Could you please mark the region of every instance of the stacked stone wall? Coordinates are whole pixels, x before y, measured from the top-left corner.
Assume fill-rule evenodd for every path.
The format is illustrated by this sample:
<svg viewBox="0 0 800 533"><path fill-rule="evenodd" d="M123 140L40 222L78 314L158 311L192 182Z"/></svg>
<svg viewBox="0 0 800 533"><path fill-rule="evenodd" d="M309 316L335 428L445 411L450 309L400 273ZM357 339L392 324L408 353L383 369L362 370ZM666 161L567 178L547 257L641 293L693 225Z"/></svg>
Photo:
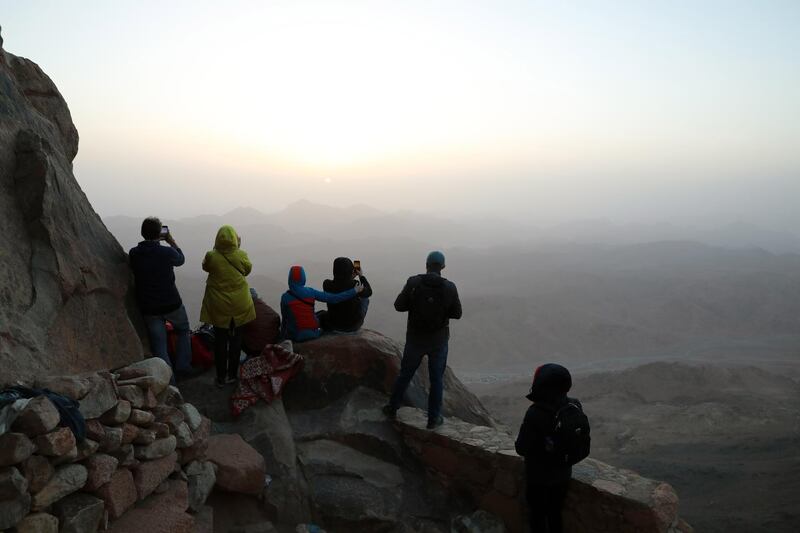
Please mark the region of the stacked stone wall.
<svg viewBox="0 0 800 533"><path fill-rule="evenodd" d="M41 378L34 385L78 401L86 424L86 438L79 443L70 429L59 425L60 415L53 403L45 396L35 397L24 406L6 432L0 435L0 531L51 533L62 532L83 533L107 530L116 532L143 531L146 523L148 533L193 531L202 529L197 516L209 526L212 514L204 503L214 485L217 467L205 458L212 423L183 399L178 389L169 385L172 370L159 358L150 358L112 372L101 372L70 376Z"/></svg>
<svg viewBox="0 0 800 533"><path fill-rule="evenodd" d="M435 431L425 429L426 417L419 409L403 408L398 413L397 425L409 449L425 466L431 478L446 488L472 501L477 508L485 510L501 518L509 532L520 533L526 530L525 476L524 459L516 454L513 438L501 429L473 425L454 418L447 419L445 425ZM644 478L634 472L616 468L596 460L587 459L573 467L573 477L563 511L564 530L570 533L687 533L693 529L678 517L678 497L669 484Z"/></svg>

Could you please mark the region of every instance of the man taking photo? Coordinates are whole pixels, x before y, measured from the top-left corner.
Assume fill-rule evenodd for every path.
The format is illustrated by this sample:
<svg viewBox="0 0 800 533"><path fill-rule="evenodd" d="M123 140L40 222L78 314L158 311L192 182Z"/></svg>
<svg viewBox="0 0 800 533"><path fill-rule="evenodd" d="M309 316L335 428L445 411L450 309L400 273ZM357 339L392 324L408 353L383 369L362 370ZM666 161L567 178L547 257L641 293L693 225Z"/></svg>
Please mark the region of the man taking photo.
<svg viewBox="0 0 800 533"><path fill-rule="evenodd" d="M175 383L175 375L182 377L192 375L191 358L190 326L186 311L175 283L174 267L184 265L185 257L166 226L162 226L161 221L155 217L148 217L142 222L141 235L145 239L129 251L130 265L134 274L137 302L146 324L152 353L167 362L173 370L172 382ZM174 369L168 354L166 320L171 323L177 336L175 350L176 365ZM169 246L161 246L162 239Z"/></svg>

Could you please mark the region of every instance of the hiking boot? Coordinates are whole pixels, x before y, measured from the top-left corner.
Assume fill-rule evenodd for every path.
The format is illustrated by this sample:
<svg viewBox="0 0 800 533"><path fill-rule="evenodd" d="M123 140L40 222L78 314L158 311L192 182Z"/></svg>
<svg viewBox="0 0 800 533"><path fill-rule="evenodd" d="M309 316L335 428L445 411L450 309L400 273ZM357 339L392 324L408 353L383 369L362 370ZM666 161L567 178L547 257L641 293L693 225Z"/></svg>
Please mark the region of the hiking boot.
<svg viewBox="0 0 800 533"><path fill-rule="evenodd" d="M383 406L382 411L386 417L393 420L396 418L397 411L398 410L389 404L387 404Z"/></svg>
<svg viewBox="0 0 800 533"><path fill-rule="evenodd" d="M216 387L221 389L225 387L225 381L217 379L215 381Z"/></svg>
<svg viewBox="0 0 800 533"><path fill-rule="evenodd" d="M429 419L427 425L427 429L433 429L443 425L444 420L442 416L437 416L437 417L433 419Z"/></svg>

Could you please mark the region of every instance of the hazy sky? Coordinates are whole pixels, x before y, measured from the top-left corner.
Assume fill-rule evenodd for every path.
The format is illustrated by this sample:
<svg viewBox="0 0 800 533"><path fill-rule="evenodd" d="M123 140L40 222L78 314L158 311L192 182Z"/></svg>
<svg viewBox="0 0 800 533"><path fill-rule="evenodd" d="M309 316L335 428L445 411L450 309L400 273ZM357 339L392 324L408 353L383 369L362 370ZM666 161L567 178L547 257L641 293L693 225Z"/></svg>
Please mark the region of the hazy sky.
<svg viewBox="0 0 800 533"><path fill-rule="evenodd" d="M82 139L75 174L101 215L155 213L168 217L226 210L243 204L270 211L300 198L336 205L366 203L382 208L440 209L444 213L495 213L544 220L600 216L624 220L717 217L739 217L774 226L800 223L800 3L796 1L589 1L573 2L365 1L155 2L0 0L0 22L7 51L34 59L53 78L68 101Z"/></svg>

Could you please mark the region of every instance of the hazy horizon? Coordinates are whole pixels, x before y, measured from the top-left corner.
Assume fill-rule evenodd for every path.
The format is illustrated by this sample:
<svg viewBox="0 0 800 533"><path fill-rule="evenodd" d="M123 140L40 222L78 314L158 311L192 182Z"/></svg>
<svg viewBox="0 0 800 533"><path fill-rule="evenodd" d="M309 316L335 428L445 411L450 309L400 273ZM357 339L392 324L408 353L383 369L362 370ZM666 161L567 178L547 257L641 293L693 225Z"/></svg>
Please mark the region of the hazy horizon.
<svg viewBox="0 0 800 533"><path fill-rule="evenodd" d="M170 218L224 212L245 204L269 213L301 198L335 207L363 203L384 210L412 210L452 216L493 216L540 223L601 219L624 223L742 220L780 231L800 226L800 150L800 69L798 65L800 6L797 2L588 2L577 6L531 2L405 2L185 2L124 4L93 1L74 3L0 1L5 50L33 59L54 79L67 100L82 139L74 173L100 215L159 213Z"/></svg>

